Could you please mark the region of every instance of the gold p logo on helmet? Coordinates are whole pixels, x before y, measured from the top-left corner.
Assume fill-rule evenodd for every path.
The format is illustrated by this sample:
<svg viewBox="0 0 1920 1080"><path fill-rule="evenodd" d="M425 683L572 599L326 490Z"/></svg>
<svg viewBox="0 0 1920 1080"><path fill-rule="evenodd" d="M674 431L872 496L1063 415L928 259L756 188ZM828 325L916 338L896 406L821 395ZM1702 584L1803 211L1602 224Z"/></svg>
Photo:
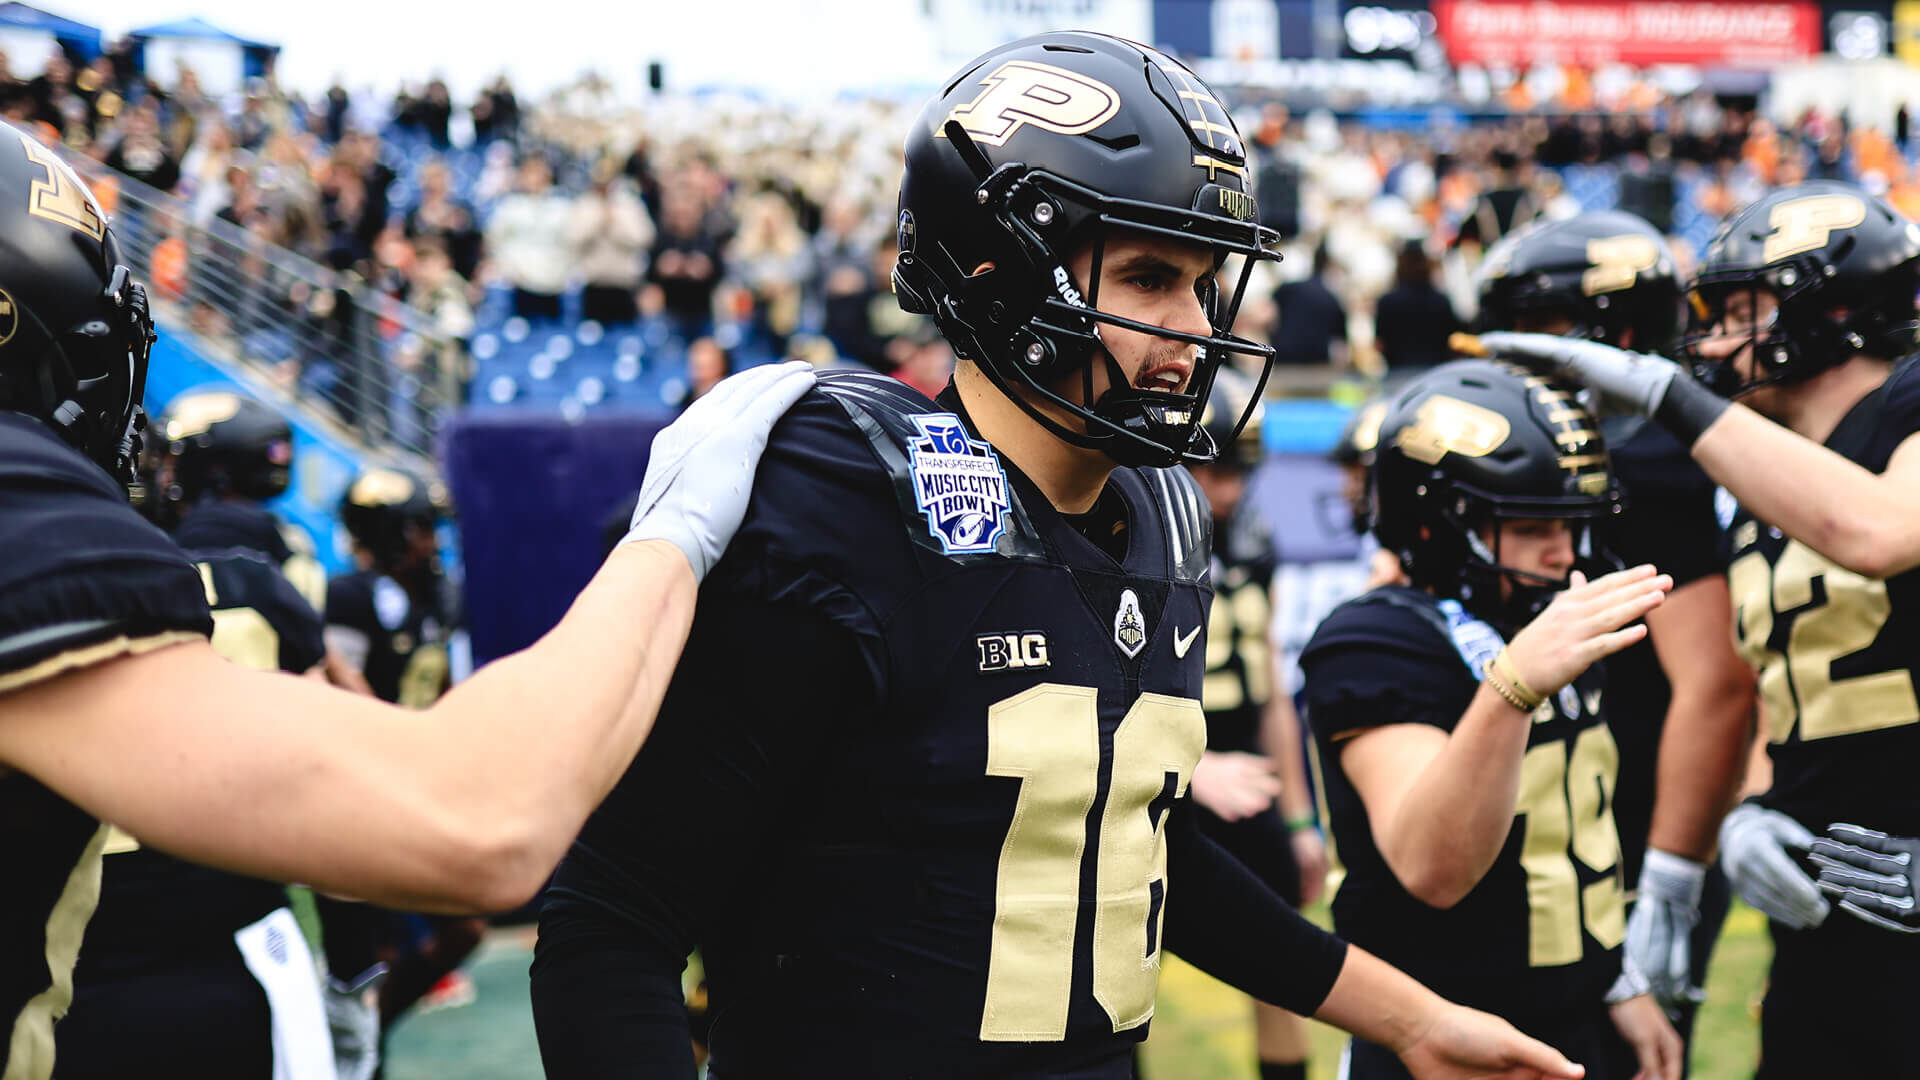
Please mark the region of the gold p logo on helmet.
<svg viewBox="0 0 1920 1080"><path fill-rule="evenodd" d="M1467 457L1483 457L1502 446L1511 434L1511 424L1505 416L1494 410L1449 396L1435 394L1422 403L1412 423L1402 428L1396 437L1396 445L1410 458L1426 464L1438 464L1446 454L1452 453Z"/></svg>
<svg viewBox="0 0 1920 1080"><path fill-rule="evenodd" d="M1828 194L1786 201L1770 209L1768 224L1773 227L1763 245L1762 260L1767 263L1824 246L1833 230L1851 228L1861 225L1866 217L1866 203L1858 197L1844 194Z"/></svg>
<svg viewBox="0 0 1920 1080"><path fill-rule="evenodd" d="M1118 93L1107 84L1061 68L1030 61L1009 60L980 81L988 88L970 103L953 107L947 121L959 123L976 141L998 146L1003 144L1023 125L1030 124L1062 135L1078 135L1093 131L1117 114L1121 103ZM944 137L944 129L934 134Z"/></svg>

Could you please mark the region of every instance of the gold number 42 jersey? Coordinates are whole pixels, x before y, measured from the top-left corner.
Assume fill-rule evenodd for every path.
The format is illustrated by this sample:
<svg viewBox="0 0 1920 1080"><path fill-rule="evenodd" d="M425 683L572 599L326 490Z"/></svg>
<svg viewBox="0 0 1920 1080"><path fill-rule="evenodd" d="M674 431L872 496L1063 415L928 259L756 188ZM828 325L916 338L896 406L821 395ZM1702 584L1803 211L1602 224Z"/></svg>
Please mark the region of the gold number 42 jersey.
<svg viewBox="0 0 1920 1080"><path fill-rule="evenodd" d="M1757 670L1775 781L1764 801L1818 832L1834 821L1846 821L1905 835L1920 833L1920 789L1912 780L1920 752L1920 568L1885 579L1868 578L1844 568L1737 507L1725 506L1728 516L1729 579L1738 650ZM1920 429L1920 363L1910 358L1844 417L1825 445L1874 473L1883 473L1895 448Z"/></svg>

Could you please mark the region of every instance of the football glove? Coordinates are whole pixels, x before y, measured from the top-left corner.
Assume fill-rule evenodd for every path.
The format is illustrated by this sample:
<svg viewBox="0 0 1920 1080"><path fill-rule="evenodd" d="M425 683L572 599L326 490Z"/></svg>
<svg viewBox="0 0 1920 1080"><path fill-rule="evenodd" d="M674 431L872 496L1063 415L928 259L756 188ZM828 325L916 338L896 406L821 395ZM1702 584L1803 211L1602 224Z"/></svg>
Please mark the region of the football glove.
<svg viewBox="0 0 1920 1080"><path fill-rule="evenodd" d="M1830 824L1824 837L1813 841L1810 859L1820 866L1818 884L1822 891L1838 899L1841 908L1872 925L1902 933L1920 933L1920 914L1915 897L1920 896L1920 839L1894 836L1848 824Z"/></svg>
<svg viewBox="0 0 1920 1080"><path fill-rule="evenodd" d="M1805 874L1789 850L1807 851L1813 842L1812 834L1791 817L1750 802L1736 807L1723 821L1720 831L1722 862L1731 883L1741 897L1773 919L1798 930L1822 924L1831 909L1812 878Z"/></svg>
<svg viewBox="0 0 1920 1080"><path fill-rule="evenodd" d="M1639 879L1637 897L1627 924L1625 951L1627 960L1647 978L1647 988L1664 1007L1701 1001L1704 995L1694 983L1691 971L1690 936L1700 917L1699 906L1706 873L1705 865L1658 849L1648 849Z"/></svg>
<svg viewBox="0 0 1920 1080"><path fill-rule="evenodd" d="M333 1047L335 1070L338 1080L371 1080L380 1064L381 1020L376 990L388 972L385 963L377 963L348 982L328 974L323 980L323 1003Z"/></svg>
<svg viewBox="0 0 1920 1080"><path fill-rule="evenodd" d="M775 422L816 382L812 368L802 360L760 366L722 380L654 438L643 485L625 542L665 538L683 551L699 581L719 557L744 518L758 463Z"/></svg>
<svg viewBox="0 0 1920 1080"><path fill-rule="evenodd" d="M1489 356L1510 360L1572 379L1596 393L1608 410L1655 418L1690 445L1730 404L1688 376L1678 364L1661 356L1631 352L1588 340L1533 333L1492 332L1478 336L1478 344Z"/></svg>

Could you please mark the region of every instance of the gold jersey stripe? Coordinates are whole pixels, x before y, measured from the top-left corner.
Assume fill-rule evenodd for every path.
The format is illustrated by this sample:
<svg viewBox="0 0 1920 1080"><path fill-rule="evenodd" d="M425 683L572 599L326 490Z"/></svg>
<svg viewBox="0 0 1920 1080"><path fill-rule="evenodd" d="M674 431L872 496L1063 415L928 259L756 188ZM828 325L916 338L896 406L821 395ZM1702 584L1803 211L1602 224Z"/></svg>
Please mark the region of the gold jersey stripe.
<svg viewBox="0 0 1920 1080"><path fill-rule="evenodd" d="M45 960L51 979L46 988L28 1000L11 1022L5 1072L0 1080L47 1080L52 1075L54 1060L53 1022L68 1011L73 993L72 973L86 925L97 907L102 874L101 855L109 829L103 825L97 828L76 862L44 925Z"/></svg>
<svg viewBox="0 0 1920 1080"><path fill-rule="evenodd" d="M185 642L207 640L202 635L191 631L169 631L145 637L134 638L124 635L91 645L68 650L26 668L0 675L0 694L54 678L64 673L126 655L138 655L164 647Z"/></svg>

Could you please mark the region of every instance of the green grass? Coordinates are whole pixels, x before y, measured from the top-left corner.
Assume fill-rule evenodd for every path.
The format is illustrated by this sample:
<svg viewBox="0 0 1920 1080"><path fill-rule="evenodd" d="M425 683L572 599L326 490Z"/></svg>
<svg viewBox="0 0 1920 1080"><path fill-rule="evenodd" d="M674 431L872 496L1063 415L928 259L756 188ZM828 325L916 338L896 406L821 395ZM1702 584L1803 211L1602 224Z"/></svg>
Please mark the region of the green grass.
<svg viewBox="0 0 1920 1080"><path fill-rule="evenodd" d="M388 1080L436 1080L452 1076L470 1080L537 1080L541 1075L528 1000L527 973L532 940L529 931L508 930L493 933L467 966L479 992L475 1004L406 1018L394 1029L389 1046ZM1254 1080L1251 1018L1246 998L1177 960L1169 960L1161 979L1161 996L1144 1058L1152 1080ZM1716 951L1707 982L1708 1000L1700 1018L1692 1055L1693 1075L1698 1080L1742 1080L1751 1076L1757 1056L1757 1004L1771 950L1763 918L1752 909L1736 903ZM1344 1034L1314 1023L1311 1080L1332 1080Z"/></svg>

